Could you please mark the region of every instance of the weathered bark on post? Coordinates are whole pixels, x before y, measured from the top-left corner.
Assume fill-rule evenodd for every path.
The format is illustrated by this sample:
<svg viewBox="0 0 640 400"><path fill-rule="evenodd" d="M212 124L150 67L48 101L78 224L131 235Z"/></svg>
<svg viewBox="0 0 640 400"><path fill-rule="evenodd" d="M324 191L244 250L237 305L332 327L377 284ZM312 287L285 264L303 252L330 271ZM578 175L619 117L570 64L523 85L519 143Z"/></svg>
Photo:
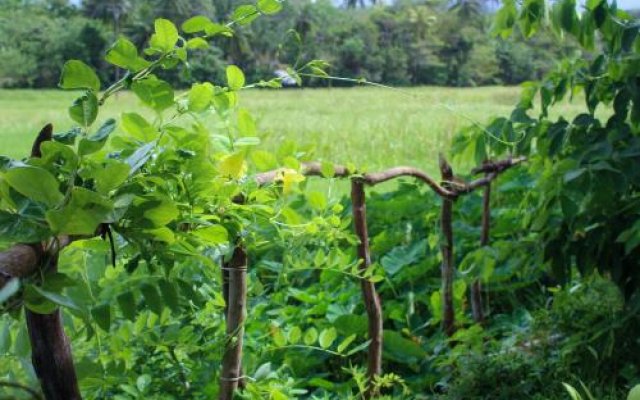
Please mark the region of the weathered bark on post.
<svg viewBox="0 0 640 400"><path fill-rule="evenodd" d="M39 314L25 309L27 325L32 352L32 362L46 399L51 400L78 400L82 398L77 384L77 378L71 351L70 342L64 331L61 313L59 309L50 314ZM50 271L56 271L58 254L46 254L42 257L46 260L45 268Z"/></svg>
<svg viewBox="0 0 640 400"><path fill-rule="evenodd" d="M442 258L441 272L442 310L442 323L443 329L447 336L452 336L455 332L455 315L453 299L454 262L453 251L453 236L452 221L453 199L446 197L442 197L441 222L442 242L441 246ZM453 172L451 167L441 155L439 164L442 182L442 186L448 189L451 188L453 180Z"/></svg>
<svg viewBox="0 0 640 400"><path fill-rule="evenodd" d="M59 309L50 314L41 314L25 309L27 326L32 352L32 363L46 399L51 400L78 400L82 398L79 389L69 340L64 331L61 313ZM32 268L36 269L38 266L44 270L53 272L57 271L58 255L60 249L65 243L60 243L56 238L45 250L45 245L41 244L28 246L22 245L16 246L16 253L7 252L7 264L12 263L17 276L24 276ZM48 124L42 130L37 137L33 145L31 155L33 157L41 157L40 147L42 143L52 139L52 125ZM14 255L21 254L20 259L11 259L10 255Z"/></svg>
<svg viewBox="0 0 640 400"><path fill-rule="evenodd" d="M224 356L223 355L219 400L232 400L234 394L242 378L241 367L244 326L246 315L247 281L246 283L247 267L248 263L246 251L241 244L237 244L234 250L231 260L222 268L228 272L228 297L226 331L227 335Z"/></svg>
<svg viewBox="0 0 640 400"><path fill-rule="evenodd" d="M491 184L489 183L484 187L483 198L481 232L480 243L481 247L487 246L489 244L490 224L490 208ZM472 283L471 290L471 296L472 314L474 319L477 323L484 324L485 320L482 296L482 285L479 278Z"/></svg>
<svg viewBox="0 0 640 400"><path fill-rule="evenodd" d="M369 345L367 374L369 379L365 397L368 399L377 395L374 384L375 377L381 375L382 369L383 327L383 323L381 302L374 283L365 278L361 278L361 287L366 310L368 318L368 334L371 341ZM366 207L364 185L364 181L355 177L352 181L352 189L351 196L355 230L360 242L358 246L358 257L360 261L360 269L363 273L369 270L371 263L366 216Z"/></svg>

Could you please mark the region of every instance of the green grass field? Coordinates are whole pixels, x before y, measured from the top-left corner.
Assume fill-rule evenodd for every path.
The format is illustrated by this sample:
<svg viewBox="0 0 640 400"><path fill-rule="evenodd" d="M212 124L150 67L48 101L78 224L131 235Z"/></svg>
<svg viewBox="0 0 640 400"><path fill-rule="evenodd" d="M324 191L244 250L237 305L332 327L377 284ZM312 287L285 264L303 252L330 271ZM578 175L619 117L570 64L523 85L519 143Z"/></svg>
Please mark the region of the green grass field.
<svg viewBox="0 0 640 400"><path fill-rule="evenodd" d="M515 87L451 88L422 87L398 90L366 87L346 89L250 90L240 95L240 104L249 109L256 118L267 148L272 148L285 139L290 138L301 144L315 144L317 158L341 163L351 162L374 169L395 165L412 165L431 171L435 169L437 151L446 150L452 136L457 130L473 121L484 123L492 116L509 114L517 100L520 89ZM66 110L78 93L50 90L43 91L23 90L0 90L0 154L22 157L27 154L35 134L45 123L52 122L56 131L62 131L72 126ZM107 102L100 118L115 117L122 112L140 109L134 96L129 93L123 93ZM582 108L581 102L576 101L572 104L564 104L555 112L572 115Z"/></svg>

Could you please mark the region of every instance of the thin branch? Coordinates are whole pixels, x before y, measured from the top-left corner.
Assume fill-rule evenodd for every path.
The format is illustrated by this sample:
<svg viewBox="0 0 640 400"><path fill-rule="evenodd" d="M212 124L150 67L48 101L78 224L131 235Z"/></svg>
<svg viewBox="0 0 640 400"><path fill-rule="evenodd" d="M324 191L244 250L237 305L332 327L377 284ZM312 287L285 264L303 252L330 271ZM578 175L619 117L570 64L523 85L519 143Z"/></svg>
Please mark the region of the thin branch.
<svg viewBox="0 0 640 400"><path fill-rule="evenodd" d="M39 400L44 400L41 394L35 390L25 385L15 382L0 380L0 387L7 387L19 389L24 391L30 394L34 399Z"/></svg>

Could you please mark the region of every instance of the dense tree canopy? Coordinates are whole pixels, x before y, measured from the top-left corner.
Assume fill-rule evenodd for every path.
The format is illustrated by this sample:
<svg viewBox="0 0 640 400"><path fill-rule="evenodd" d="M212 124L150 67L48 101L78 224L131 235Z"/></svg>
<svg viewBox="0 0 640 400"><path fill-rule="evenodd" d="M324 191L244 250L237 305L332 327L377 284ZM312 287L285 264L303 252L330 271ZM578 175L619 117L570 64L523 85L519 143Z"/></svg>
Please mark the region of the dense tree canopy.
<svg viewBox="0 0 640 400"><path fill-rule="evenodd" d="M330 75L357 79L361 78L393 85L427 84L460 86L498 84L515 84L527 80L538 79L552 67L555 58L578 50L570 40L559 46L549 35L543 35L528 43L520 37L503 39L490 36L491 16L496 7L492 2L472 1L398 1L391 4L362 4L368 7L342 8L329 1L294 0L289 2L283 12L274 18L259 20L250 26L238 27L235 38L227 42L216 41L212 47L200 51L182 71L166 77L172 82L185 85L191 77L199 80L221 77L223 62L232 62L242 66L249 78L257 80L269 76L279 67L294 65L300 57L325 59L331 63ZM225 19L233 9L231 2L223 0L175 1L151 0L138 1L120 0L97 1L85 0L78 7L66 1L39 0L35 1L1 0L0 6L0 86L15 87L54 87L64 59L72 54L95 67L102 78L108 81L118 78L118 72L99 60L109 44L121 34L126 34L138 47L146 44L152 32L149 28L155 18L162 17L180 23L194 15L205 15L215 20ZM326 86L330 82L314 80L306 84Z"/></svg>

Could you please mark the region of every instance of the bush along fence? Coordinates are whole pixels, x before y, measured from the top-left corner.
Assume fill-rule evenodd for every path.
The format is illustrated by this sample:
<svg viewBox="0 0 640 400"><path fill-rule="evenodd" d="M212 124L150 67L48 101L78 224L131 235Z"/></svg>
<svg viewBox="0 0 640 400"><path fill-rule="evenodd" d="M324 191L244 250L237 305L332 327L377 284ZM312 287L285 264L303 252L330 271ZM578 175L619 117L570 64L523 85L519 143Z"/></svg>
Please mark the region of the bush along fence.
<svg viewBox="0 0 640 400"><path fill-rule="evenodd" d="M344 166L333 166L334 177L351 178L351 196L354 231L359 240L357 251L362 276L360 280L363 299L367 316L369 343L367 370L369 382L365 396L370 398L375 396L375 379L382 374L383 330L383 317L381 301L373 282L366 278L371 275L371 258L367 225L365 186L373 186L397 178L413 177L429 186L442 200L441 227L443 239L442 250L442 279L443 329L448 336L452 336L455 332L453 296L453 282L454 278L452 212L454 202L459 196L470 193L479 188L484 188L482 225L480 246L488 245L490 210L490 184L502 172L524 161L524 158L511 158L495 162L489 161L471 171L476 174L485 173L484 177L467 183L455 180L451 166L441 157L440 164L442 181L440 184L420 170L409 167L395 167L385 171L360 175L350 171ZM246 312L246 279L247 265L246 250L237 244L231 260L223 265L223 287L225 301L228 307L225 311L227 319L227 344L221 377L221 399L231 399L234 391L242 380L241 372L242 344L242 326ZM471 296L474 319L479 323L484 322L484 318L480 282L473 283ZM285 170L281 169L259 174L254 178L259 185L267 185L274 182ZM307 176L323 176L321 163L304 163L302 173Z"/></svg>
<svg viewBox="0 0 640 400"><path fill-rule="evenodd" d="M490 205L490 185L503 171L524 161L524 158L511 158L494 162L488 161L471 172L478 174L483 173L484 177L466 183L456 178L451 167L442 156L440 160L441 179L440 183L418 169L407 167L396 167L380 172L360 174L350 171L345 166L334 166L335 177L351 179L351 196L354 231L359 241L357 252L361 274L360 280L363 299L367 316L369 337L367 371L369 381L366 394L367 399L377 396L375 378L382 374L383 330L383 314L380 297L373 282L366 277L371 275L371 261L367 223L365 186L373 186L393 179L412 177L425 184L442 199L441 222L442 246L442 305L443 316L442 327L447 336L452 336L456 329L454 317L455 313L452 295L455 266L453 260L454 245L452 224L455 199L480 188L484 188L482 225L480 246L488 246ZM27 310L26 319L32 350L33 365L42 387L43 392L48 400L81 398L77 382L69 341L63 329L60 310L56 309L52 313L42 314ZM236 239L230 259L221 263L227 337L220 375L220 400L229 400L243 380L241 364L244 323L247 313L247 269L250 263L240 237ZM40 271L56 271L59 251L73 240L82 238L66 236L53 238L42 243L20 244L0 253L0 289L14 280L28 276ZM475 282L471 289L471 296L474 319L481 324L484 318L480 282ZM286 169L280 169L258 174L253 178L261 186L267 186L275 182ZM51 140L52 127L48 124L39 135L34 145L32 156L38 158L41 143ZM313 162L302 164L302 173L307 176L322 176L322 164Z"/></svg>

